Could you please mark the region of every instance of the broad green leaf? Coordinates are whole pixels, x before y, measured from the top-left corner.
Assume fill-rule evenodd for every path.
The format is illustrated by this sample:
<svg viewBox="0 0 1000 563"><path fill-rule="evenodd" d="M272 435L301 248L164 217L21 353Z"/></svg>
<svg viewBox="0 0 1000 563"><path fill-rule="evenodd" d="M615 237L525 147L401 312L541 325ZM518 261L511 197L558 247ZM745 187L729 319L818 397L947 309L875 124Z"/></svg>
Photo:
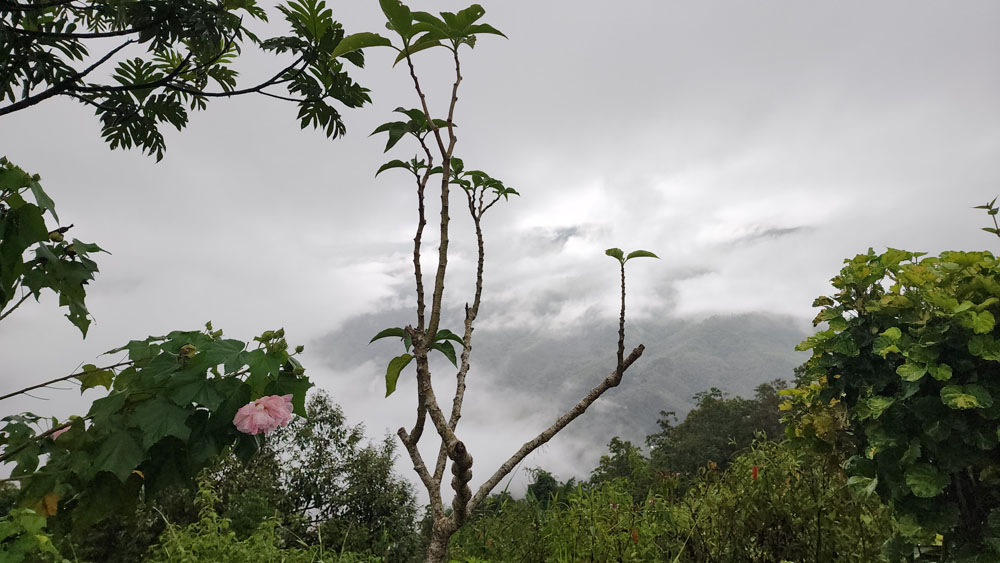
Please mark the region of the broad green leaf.
<svg viewBox="0 0 1000 563"><path fill-rule="evenodd" d="M902 334L901 330L897 327L891 327L880 334L894 341L900 339Z"/></svg>
<svg viewBox="0 0 1000 563"><path fill-rule="evenodd" d="M367 32L361 32L344 37L337 46L330 54L330 58L333 59L358 50L371 47L388 46L392 45L390 40L375 33Z"/></svg>
<svg viewBox="0 0 1000 563"><path fill-rule="evenodd" d="M49 211L58 224L59 219L55 210L55 206L53 201L42 188L38 181L30 180L28 185L39 207L44 211Z"/></svg>
<svg viewBox="0 0 1000 563"><path fill-rule="evenodd" d="M618 248L610 248L605 251L606 255L612 257L616 258L619 262L624 263L625 257L624 259L624 254L622 250Z"/></svg>
<svg viewBox="0 0 1000 563"><path fill-rule="evenodd" d="M927 372L927 367L923 365L918 364L907 361L907 362L897 367L896 372L904 381L917 381L923 377Z"/></svg>
<svg viewBox="0 0 1000 563"><path fill-rule="evenodd" d="M965 392L975 397L980 408L990 408L993 404L993 399L989 391L982 386L977 384L969 384L965 386Z"/></svg>
<svg viewBox="0 0 1000 563"><path fill-rule="evenodd" d="M929 374L935 379L941 381L946 381L952 378L953 372L952 368L946 364L933 364L928 367Z"/></svg>
<svg viewBox="0 0 1000 563"><path fill-rule="evenodd" d="M626 256L624 260L627 261L634 258L645 257L649 257L659 259L659 257L653 253L648 251L642 250L637 250L632 252L631 252Z"/></svg>
<svg viewBox="0 0 1000 563"><path fill-rule="evenodd" d="M246 362L250 369L250 373L246 381L250 385L253 398L258 398L264 395L265 388L279 374L281 363L276 357L266 353L263 349L258 349L245 354Z"/></svg>
<svg viewBox="0 0 1000 563"><path fill-rule="evenodd" d="M439 341L432 344L432 349L442 352L455 367L457 367L457 358L455 349L452 343L448 341Z"/></svg>
<svg viewBox="0 0 1000 563"><path fill-rule="evenodd" d="M398 327L393 327L381 331L370 340L369 344L375 341L383 338L392 337L403 338L407 335L406 331L402 328Z"/></svg>
<svg viewBox="0 0 1000 563"><path fill-rule="evenodd" d="M101 440L101 445L91 464L92 475L102 471L107 471L115 475L120 481L124 482L135 468L145 459L145 451L129 432L122 430L114 430Z"/></svg>
<svg viewBox="0 0 1000 563"><path fill-rule="evenodd" d="M385 378L386 380L386 398L395 391L398 378L402 370L410 363L413 358L412 354L403 354L392 359L388 364Z"/></svg>
<svg viewBox="0 0 1000 563"><path fill-rule="evenodd" d="M83 374L76 377L81 383L81 394L86 390L93 387L102 386L110 391L114 378L114 372L107 370L99 370L96 365L90 364L83 365Z"/></svg>
<svg viewBox="0 0 1000 563"><path fill-rule="evenodd" d="M854 340L844 333L840 333L841 336L833 340L833 345L830 351L852 357L859 355L860 351Z"/></svg>
<svg viewBox="0 0 1000 563"><path fill-rule="evenodd" d="M932 498L938 496L951 481L948 476L939 472L937 468L929 464L915 464L905 471L905 480L907 485L915 496L923 498Z"/></svg>
<svg viewBox="0 0 1000 563"><path fill-rule="evenodd" d="M442 45L442 43L431 35L424 35L413 44L400 50L400 51L393 63L394 66L406 58L424 50Z"/></svg>
<svg viewBox="0 0 1000 563"><path fill-rule="evenodd" d="M207 378L204 372L193 372L189 371L178 375L170 379L171 388L165 392L167 397L178 405L184 407L195 404L214 411L225 399L217 389L217 380Z"/></svg>
<svg viewBox="0 0 1000 563"><path fill-rule="evenodd" d="M495 28L487 24L478 24L467 27L467 34L492 34L501 36L507 39L507 36Z"/></svg>
<svg viewBox="0 0 1000 563"><path fill-rule="evenodd" d="M293 413L302 416L306 416L305 400L308 390L314 385L307 378L296 376L286 373L282 373L268 390L268 394L280 395L293 394L292 401Z"/></svg>
<svg viewBox="0 0 1000 563"><path fill-rule="evenodd" d="M987 334L992 331L996 323L994 315L989 311L983 311L979 313L973 313L972 328L976 334Z"/></svg>
<svg viewBox="0 0 1000 563"><path fill-rule="evenodd" d="M442 329L437 332L435 337L435 341L450 340L458 343L464 347L464 343L463 339L456 334L451 331L447 329Z"/></svg>
<svg viewBox="0 0 1000 563"><path fill-rule="evenodd" d="M890 407L895 401L892 397L880 396L876 395L869 398L867 402L869 408L871 412L871 418L876 419L880 417L884 411Z"/></svg>
<svg viewBox="0 0 1000 563"><path fill-rule="evenodd" d="M407 38L411 36L412 16L409 8L403 4L398 0L379 0L380 6L392 29L398 32L402 37Z"/></svg>
<svg viewBox="0 0 1000 563"><path fill-rule="evenodd" d="M129 419L129 427L139 429L142 435L142 447L147 450L162 439L168 436L173 436L183 441L187 441L191 430L186 423L191 411L176 405L162 397L155 397L141 403L137 406Z"/></svg>
<svg viewBox="0 0 1000 563"><path fill-rule="evenodd" d="M411 171L409 164L400 160L392 160L382 165L376 172L375 176L377 176L383 171L395 168L403 168Z"/></svg>
<svg viewBox="0 0 1000 563"><path fill-rule="evenodd" d="M973 308L974 304L969 300L965 300L960 304L953 309L952 313L958 313L963 312L972 308Z"/></svg>
<svg viewBox="0 0 1000 563"><path fill-rule="evenodd" d="M950 408L959 410L983 407L976 396L967 390L965 386L957 385L952 385L941 388L940 395L942 402Z"/></svg>

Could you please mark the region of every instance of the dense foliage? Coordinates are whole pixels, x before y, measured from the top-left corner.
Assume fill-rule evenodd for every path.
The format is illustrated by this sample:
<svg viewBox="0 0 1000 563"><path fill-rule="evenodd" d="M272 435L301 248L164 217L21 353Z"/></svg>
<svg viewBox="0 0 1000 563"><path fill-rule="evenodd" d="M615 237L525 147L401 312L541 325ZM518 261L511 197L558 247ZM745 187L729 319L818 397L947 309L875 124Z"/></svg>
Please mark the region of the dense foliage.
<svg viewBox="0 0 1000 563"><path fill-rule="evenodd" d="M257 93L297 103L301 127L314 126L334 138L346 130L333 101L354 108L370 101L367 90L354 83L343 69L342 62L329 56L344 38L344 31L322 0L291 1L278 7L291 29L289 34L262 40L245 27L244 19L267 20L266 12L253 0L218 2L207 0L132 0L76 3L70 0L0 2L0 103L0 116L26 109L56 96L72 98L94 109L102 124L101 134L112 148L138 148L161 159L166 145L159 126L166 124L179 130L188 123L188 110L204 110L209 99ZM240 88L233 63L247 44L293 60L276 71L270 79ZM354 65L364 65L360 51L345 58ZM110 73L111 81L95 78Z"/></svg>
<svg viewBox="0 0 1000 563"><path fill-rule="evenodd" d="M936 257L891 249L879 255L871 251L849 260L833 282L837 294L818 298L814 304L822 308L815 321L829 325L801 345L813 350L800 389L790 393L797 416L796 435L828 449L839 448L853 454L846 466L852 482L892 503L901 522L900 531L908 543L925 544L943 543L943 557L1000 556L1000 471L997 421L1000 417L1000 331L995 322L1000 310L1000 262L989 252L946 252Z"/></svg>
<svg viewBox="0 0 1000 563"><path fill-rule="evenodd" d="M459 561L625 561L724 562L741 561L767 563L782 561L812 562L853 561L860 563L882 561L881 546L888 539L891 522L888 509L874 500L856 496L846 486L846 477L841 471L831 471L822 458L795 450L788 442L757 442L734 459L727 470L705 467L688 476L689 486L683 491L678 477L662 476L639 501L634 498L635 483L624 477L591 487L579 486L543 502L531 495L522 500L498 498L454 538L451 557Z"/></svg>
<svg viewBox="0 0 1000 563"><path fill-rule="evenodd" d="M712 461L724 468L736 453L748 447L759 432L772 439L781 437L783 433L780 420L778 391L786 387L786 383L780 379L757 386L754 399L730 397L715 387L695 395L696 405L681 423L677 423L673 412L661 412L658 422L660 431L648 436L646 441L651 450L652 465L656 470L670 472L692 472Z"/></svg>

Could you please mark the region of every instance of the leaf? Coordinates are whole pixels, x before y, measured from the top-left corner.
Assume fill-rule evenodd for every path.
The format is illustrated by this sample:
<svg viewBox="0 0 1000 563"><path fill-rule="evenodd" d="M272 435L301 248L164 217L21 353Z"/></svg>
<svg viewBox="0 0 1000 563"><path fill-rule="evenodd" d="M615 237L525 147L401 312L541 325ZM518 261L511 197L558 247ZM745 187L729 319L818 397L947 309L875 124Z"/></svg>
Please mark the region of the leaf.
<svg viewBox="0 0 1000 563"><path fill-rule="evenodd" d="M933 378L939 381L947 381L953 376L953 370L948 364L937 364L929 366L928 371Z"/></svg>
<svg viewBox="0 0 1000 563"><path fill-rule="evenodd" d="M899 340L902 334L901 330L897 327L892 327L887 329L880 334L894 341Z"/></svg>
<svg viewBox="0 0 1000 563"><path fill-rule="evenodd" d="M392 46L391 41L375 33L367 32L361 32L344 37L337 46L330 54L330 58L333 59L358 50L371 47L386 46Z"/></svg>
<svg viewBox="0 0 1000 563"><path fill-rule="evenodd" d="M147 450L162 439L168 436L173 436L185 442L188 438L191 430L186 424L187 420L190 415L189 409L180 407L160 396L144 401L137 406L129 419L129 427L139 429L142 435L142 447Z"/></svg>
<svg viewBox="0 0 1000 563"><path fill-rule="evenodd" d="M891 397L889 397L876 395L869 398L867 401L868 406L871 412L871 418L876 419L880 417L882 413L892 405L896 401Z"/></svg>
<svg viewBox="0 0 1000 563"><path fill-rule="evenodd" d="M979 334L986 334L992 331L996 323L994 315L989 311L983 311L979 313L973 313L972 326L974 333Z"/></svg>
<svg viewBox="0 0 1000 563"><path fill-rule="evenodd" d="M457 358L455 349L451 342L445 341L437 342L432 345L432 349L437 350L443 353L456 368L457 366Z"/></svg>
<svg viewBox="0 0 1000 563"><path fill-rule="evenodd" d="M653 253L648 251L642 250L638 250L631 252L625 257L625 262L633 258L645 257L649 257L659 259L659 257Z"/></svg>
<svg viewBox="0 0 1000 563"><path fill-rule="evenodd" d="M395 391L398 378L402 369L406 367L414 357L408 353L391 359L388 365L385 378L386 380L386 398Z"/></svg>
<svg viewBox="0 0 1000 563"><path fill-rule="evenodd" d="M613 257L623 264L625 259L624 254L622 250L618 248L610 248L605 251L607 256Z"/></svg>
<svg viewBox="0 0 1000 563"><path fill-rule="evenodd" d="M179 374L170 380L171 389L166 392L166 396L180 406L187 406L193 404L199 405L213 411L223 402L224 398L216 388L216 379L209 380L203 372L192 372L188 372Z"/></svg>
<svg viewBox="0 0 1000 563"><path fill-rule="evenodd" d="M404 328L394 327L392 328L388 328L381 331L370 340L369 344L375 341L383 338L392 337L404 338L407 334Z"/></svg>
<svg viewBox="0 0 1000 563"><path fill-rule="evenodd" d="M923 365L918 364L907 361L907 362L897 367L896 372L904 381L917 381L923 377L927 372L927 367Z"/></svg>
<svg viewBox="0 0 1000 563"><path fill-rule="evenodd" d="M992 399L986 390L979 386L975 385L964 386L958 385L950 385L942 388L940 392L941 401L950 408L958 410L977 408L983 408L992 405ZM988 401L989 405L985 405L979 400L982 399Z"/></svg>
<svg viewBox="0 0 1000 563"><path fill-rule="evenodd" d="M437 332L435 337L435 341L450 340L458 343L464 347L465 345L463 339L456 334L451 331L447 329L442 329Z"/></svg>
<svg viewBox="0 0 1000 563"><path fill-rule="evenodd" d="M307 378L286 373L282 373L273 384L273 387L269 387L269 394L279 395L292 394L292 401L293 413L302 416L307 416L305 405L306 394L313 385Z"/></svg>
<svg viewBox="0 0 1000 563"><path fill-rule="evenodd" d="M145 459L145 452L131 434L123 430L114 430L101 440L102 445L93 459L91 467L91 476L101 471L107 471L113 474L122 482L126 480L134 469Z"/></svg>
<svg viewBox="0 0 1000 563"><path fill-rule="evenodd" d="M413 19L411 13L410 9L399 0L378 0L382 11L392 28L405 38L412 36L411 29Z"/></svg>
<svg viewBox="0 0 1000 563"><path fill-rule="evenodd" d="M39 208L43 211L49 211L58 224L59 218L55 211L55 206L53 201L42 188L38 181L30 180L28 185Z"/></svg>
<svg viewBox="0 0 1000 563"><path fill-rule="evenodd" d="M253 398L263 396L265 388L278 374L280 370L281 362L276 358L268 354L262 349L250 351L246 356L246 362L251 371L246 381L250 385Z"/></svg>
<svg viewBox="0 0 1000 563"><path fill-rule="evenodd" d="M487 24L477 24L471 26L467 28L467 33L472 34L484 34L482 33L498 35L507 38L507 36L495 28Z"/></svg>
<svg viewBox="0 0 1000 563"><path fill-rule="evenodd" d="M409 164L400 160L393 160L384 164L379 168L375 174L376 177L383 171L395 168L402 168L410 170Z"/></svg>
<svg viewBox="0 0 1000 563"><path fill-rule="evenodd" d="M91 364L87 364L82 367L84 373L76 377L81 383L81 394L86 390L93 387L102 386L110 391L114 378L114 372L107 370L98 370L97 366Z"/></svg>
<svg viewBox="0 0 1000 563"><path fill-rule="evenodd" d="M442 43L431 35L424 35L413 44L400 50L400 51L393 63L394 66L406 58L426 49L441 46Z"/></svg>
<svg viewBox="0 0 1000 563"><path fill-rule="evenodd" d="M938 496L950 482L949 477L939 472L937 468L929 464L916 464L905 471L905 480L907 485L915 496L923 498L932 498Z"/></svg>

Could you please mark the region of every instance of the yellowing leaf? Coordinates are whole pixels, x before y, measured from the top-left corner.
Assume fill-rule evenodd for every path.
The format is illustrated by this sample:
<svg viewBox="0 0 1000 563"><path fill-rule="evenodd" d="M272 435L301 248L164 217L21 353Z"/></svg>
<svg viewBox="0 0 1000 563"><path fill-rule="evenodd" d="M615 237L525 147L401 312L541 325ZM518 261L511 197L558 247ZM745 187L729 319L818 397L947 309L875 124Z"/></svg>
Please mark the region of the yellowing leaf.
<svg viewBox="0 0 1000 563"><path fill-rule="evenodd" d="M47 516L52 516L56 514L59 497L56 493L49 493L42 498L40 502L39 512Z"/></svg>

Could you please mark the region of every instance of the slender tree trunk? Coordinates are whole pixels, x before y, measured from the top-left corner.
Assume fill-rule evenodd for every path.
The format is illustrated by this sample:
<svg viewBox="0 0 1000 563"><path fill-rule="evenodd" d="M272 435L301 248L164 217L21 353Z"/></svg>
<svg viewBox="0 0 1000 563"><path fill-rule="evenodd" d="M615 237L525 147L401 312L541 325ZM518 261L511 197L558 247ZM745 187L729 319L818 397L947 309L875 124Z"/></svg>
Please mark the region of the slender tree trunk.
<svg viewBox="0 0 1000 563"><path fill-rule="evenodd" d="M430 542L427 549L425 563L446 563L447 559L447 554L451 535L455 532L435 522L432 528Z"/></svg>

